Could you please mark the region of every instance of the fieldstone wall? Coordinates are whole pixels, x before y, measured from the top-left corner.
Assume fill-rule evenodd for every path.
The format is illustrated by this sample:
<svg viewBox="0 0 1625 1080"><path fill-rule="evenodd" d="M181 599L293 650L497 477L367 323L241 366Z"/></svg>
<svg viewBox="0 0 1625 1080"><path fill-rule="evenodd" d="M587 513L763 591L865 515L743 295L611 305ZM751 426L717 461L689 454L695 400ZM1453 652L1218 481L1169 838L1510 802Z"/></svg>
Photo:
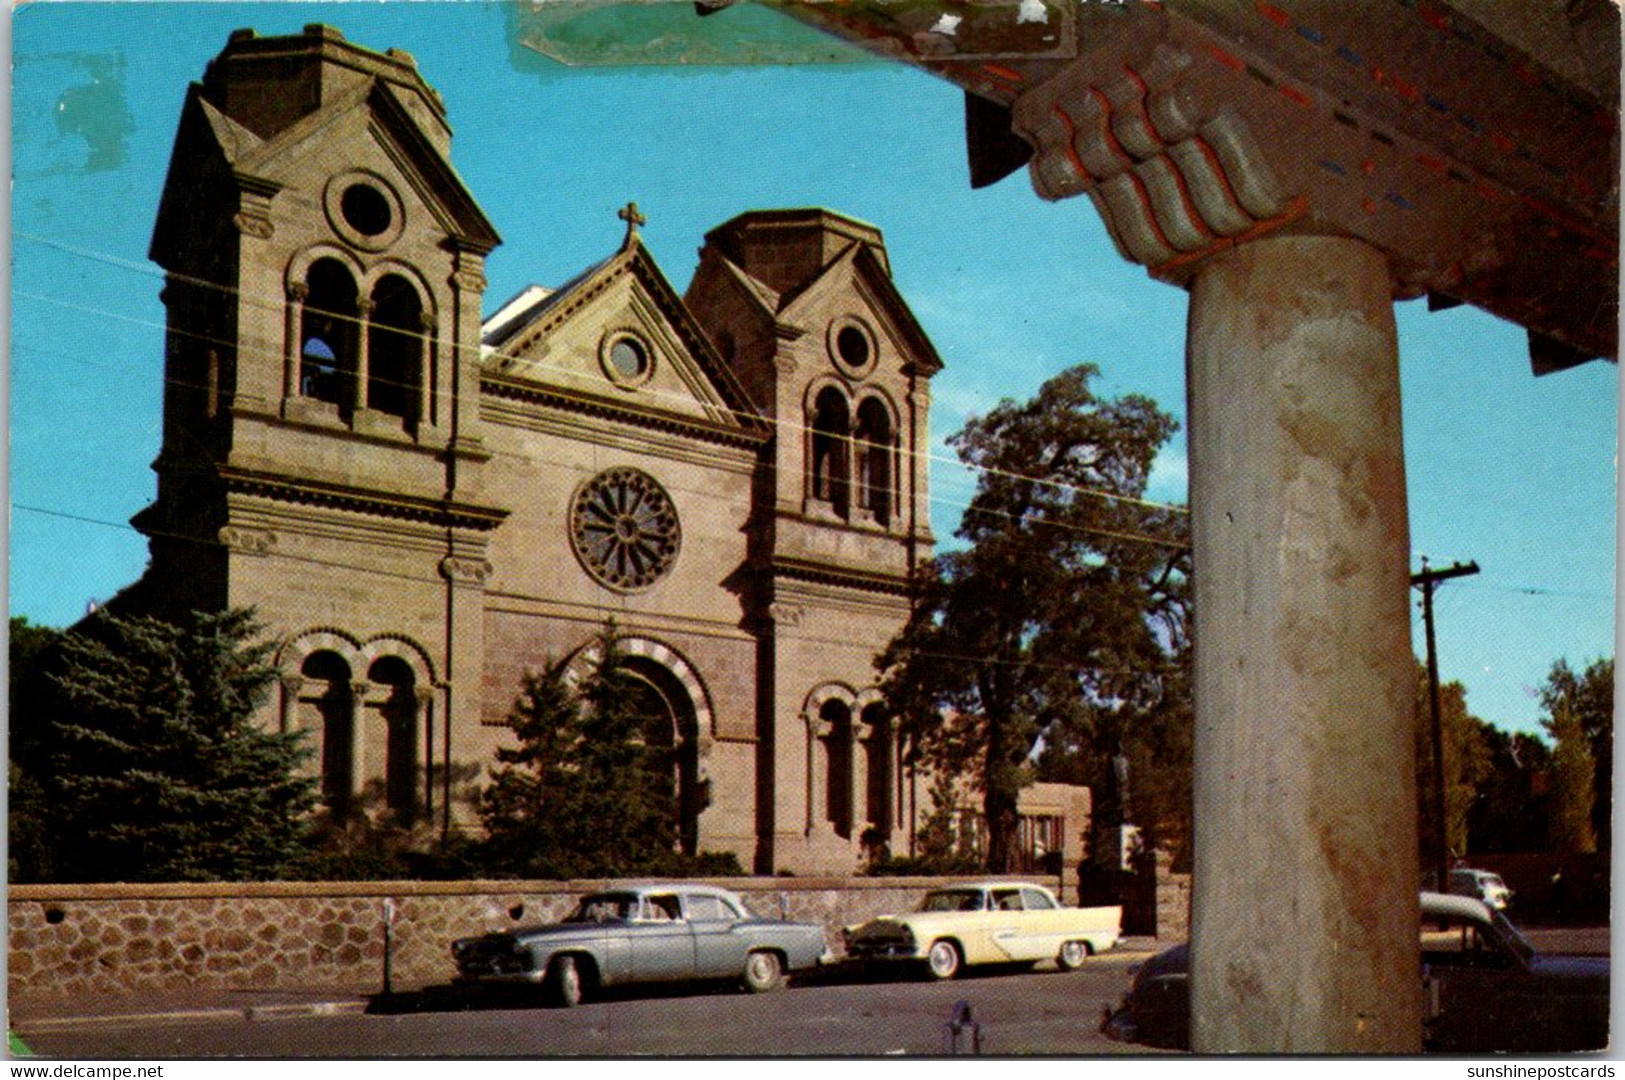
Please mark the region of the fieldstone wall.
<svg viewBox="0 0 1625 1080"><path fill-rule="evenodd" d="M13 998L170 991L183 989L319 991L361 995L382 989L386 902L395 912L390 931L392 986L401 991L446 983L453 974L448 945L454 938L562 917L580 895L605 883L589 882L300 883L14 886L8 891L9 991ZM924 890L941 882L925 878L823 879L752 878L715 881L740 893L754 912L823 924L832 949L841 952L840 926L915 906ZM1052 879L1028 879L1054 887Z"/></svg>

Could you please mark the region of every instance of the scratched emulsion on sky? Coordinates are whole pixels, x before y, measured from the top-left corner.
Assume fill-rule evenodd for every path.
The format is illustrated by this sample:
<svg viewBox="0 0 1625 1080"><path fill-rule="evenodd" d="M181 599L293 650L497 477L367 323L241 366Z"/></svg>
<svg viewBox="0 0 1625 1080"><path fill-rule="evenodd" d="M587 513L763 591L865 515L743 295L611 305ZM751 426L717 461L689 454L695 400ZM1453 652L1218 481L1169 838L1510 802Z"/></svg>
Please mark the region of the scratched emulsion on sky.
<svg viewBox="0 0 1625 1080"><path fill-rule="evenodd" d="M697 19L691 0L653 0L629 4L621 0L550 0L512 5L513 40L532 53L569 67L744 66L820 63L879 63L879 56L756 3L728 3ZM880 54L937 59L1062 58L1076 50L1069 5L1061 0L1012 0L968 6L958 15L944 16L938 0L899 0L885 8L886 15L910 45L909 56L903 56L889 38L873 42Z"/></svg>
<svg viewBox="0 0 1625 1080"><path fill-rule="evenodd" d="M15 140L33 139L40 160L33 177L85 172L94 173L114 171L124 164L127 141L136 127L126 99L125 56L122 50L15 57L14 78L62 86L52 117L13 116Z"/></svg>
<svg viewBox="0 0 1625 1080"><path fill-rule="evenodd" d="M813 63L877 63L876 58L843 41L756 4L740 4L718 9L699 19L690 1L626 3L621 0L562 0L558 2L512 4L510 14L514 42L523 47L514 61L522 70L533 71L555 63L571 67L611 67L769 65Z"/></svg>

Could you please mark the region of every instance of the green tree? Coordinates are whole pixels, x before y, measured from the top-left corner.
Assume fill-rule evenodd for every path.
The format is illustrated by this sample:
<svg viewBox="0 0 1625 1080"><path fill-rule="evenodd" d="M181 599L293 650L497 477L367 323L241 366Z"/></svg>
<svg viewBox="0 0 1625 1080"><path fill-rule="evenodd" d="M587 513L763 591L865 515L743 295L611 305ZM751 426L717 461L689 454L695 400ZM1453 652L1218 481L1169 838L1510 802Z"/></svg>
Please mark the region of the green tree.
<svg viewBox="0 0 1625 1080"><path fill-rule="evenodd" d="M646 729L645 695L624 662L612 624L599 635L591 669L573 686L565 661L550 663L542 672L526 674L521 694L506 719L517 745L497 750L498 765L483 796L480 811L486 831L487 864L501 872L552 879L659 873L675 865L676 815L670 762Z"/></svg>
<svg viewBox="0 0 1625 1080"><path fill-rule="evenodd" d="M1488 749L1489 763L1487 774L1478 787L1468 818L1468 829L1473 853L1535 852L1545 850L1549 831L1549 798L1546 781L1550 768L1551 751L1539 738L1523 733L1510 733L1481 722L1478 737Z"/></svg>
<svg viewBox="0 0 1625 1080"><path fill-rule="evenodd" d="M1446 838L1448 851L1463 856L1477 839L1469 836L1470 811L1475 802L1480 785L1492 774L1491 750L1482 733L1486 725L1467 710L1465 687L1458 680L1440 685L1440 715L1444 749ZM1426 665L1418 661L1415 666L1414 722L1420 853L1424 868L1432 867L1437 825L1435 819L1433 749L1430 691Z"/></svg>
<svg viewBox="0 0 1625 1080"><path fill-rule="evenodd" d="M1564 661L1558 660L1540 694L1547 713L1541 724L1554 742L1551 761L1552 793L1550 820L1550 850L1563 853L1589 853L1596 851L1597 839L1592 817L1596 801L1596 763L1582 710L1584 705L1579 694L1579 683Z"/></svg>
<svg viewBox="0 0 1625 1080"><path fill-rule="evenodd" d="M314 802L314 781L302 771L309 754L301 734L266 731L252 717L279 673L268 663L272 645L258 639L262 629L248 610L194 614L181 624L99 612L62 641L60 673L53 675L55 713L47 725L47 772L37 777L52 810L57 881L170 881L249 880L272 877L304 850L308 813Z"/></svg>
<svg viewBox="0 0 1625 1080"><path fill-rule="evenodd" d="M9 622L8 659L8 784L7 807L8 843L8 880L18 883L48 881L53 877L53 815L38 777L49 774L45 759L46 722L52 711L50 703L52 688L49 673L58 656L63 635L61 631L32 624L24 617L12 617Z"/></svg>
<svg viewBox="0 0 1625 1080"><path fill-rule="evenodd" d="M1611 845L1614 682L1614 659L1607 658L1594 661L1581 673L1575 673L1562 658L1554 664L1540 693L1542 704L1547 712L1547 731L1557 738L1555 727L1560 712L1566 713L1567 722L1576 726L1592 761L1592 805L1590 823L1597 849L1608 850ZM1578 768L1565 758L1556 768Z"/></svg>
<svg viewBox="0 0 1625 1080"><path fill-rule="evenodd" d="M977 491L955 534L965 546L941 554L920 573L915 607L904 629L877 661L889 702L922 761L936 770L970 777L982 791L989 870L1008 871L1014 863L1018 790L1035 776L1034 755L1046 740L1063 745L1090 769L1127 750L1144 724L1158 716L1175 723L1170 697L1180 689L1178 656L1186 646L1188 548L1184 513L1140 501L1155 455L1176 430L1176 422L1144 396L1100 399L1090 389L1098 368L1081 364L1049 380L1026 404L1005 401L949 439L960 459L978 473Z"/></svg>

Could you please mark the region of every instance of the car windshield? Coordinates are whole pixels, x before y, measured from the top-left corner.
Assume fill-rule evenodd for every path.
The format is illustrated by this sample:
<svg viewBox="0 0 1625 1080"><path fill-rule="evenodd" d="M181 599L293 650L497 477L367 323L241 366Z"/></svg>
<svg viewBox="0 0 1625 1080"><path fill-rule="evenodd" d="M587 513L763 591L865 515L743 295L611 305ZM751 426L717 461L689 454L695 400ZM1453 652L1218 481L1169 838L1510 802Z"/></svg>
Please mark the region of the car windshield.
<svg viewBox="0 0 1625 1080"><path fill-rule="evenodd" d="M976 889L947 889L933 891L927 894L919 910L927 912L979 911L983 906L983 891Z"/></svg>
<svg viewBox="0 0 1625 1080"><path fill-rule="evenodd" d="M596 923L627 920L637 910L638 900L635 895L622 893L592 895L582 899L574 910L564 921L568 923Z"/></svg>
<svg viewBox="0 0 1625 1080"><path fill-rule="evenodd" d="M1534 948L1500 910L1492 907L1489 911L1492 922L1502 937L1509 950L1515 953L1527 965L1535 955Z"/></svg>

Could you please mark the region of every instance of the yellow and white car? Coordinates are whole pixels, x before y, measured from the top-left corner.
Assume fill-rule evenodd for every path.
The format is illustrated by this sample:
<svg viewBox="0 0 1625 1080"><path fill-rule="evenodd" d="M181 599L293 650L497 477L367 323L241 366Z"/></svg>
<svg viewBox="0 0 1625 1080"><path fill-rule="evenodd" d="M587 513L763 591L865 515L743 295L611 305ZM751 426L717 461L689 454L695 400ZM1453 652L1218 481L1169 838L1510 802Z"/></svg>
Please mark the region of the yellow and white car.
<svg viewBox="0 0 1625 1080"><path fill-rule="evenodd" d="M946 886L929 891L916 912L884 916L842 930L848 958L870 964L897 962L922 964L933 978L950 979L966 966L989 964L1031 964L1053 958L1063 971L1078 968L1088 956L1114 947L1120 934L1122 907L1065 908L1050 890L1030 883L991 881Z"/></svg>

